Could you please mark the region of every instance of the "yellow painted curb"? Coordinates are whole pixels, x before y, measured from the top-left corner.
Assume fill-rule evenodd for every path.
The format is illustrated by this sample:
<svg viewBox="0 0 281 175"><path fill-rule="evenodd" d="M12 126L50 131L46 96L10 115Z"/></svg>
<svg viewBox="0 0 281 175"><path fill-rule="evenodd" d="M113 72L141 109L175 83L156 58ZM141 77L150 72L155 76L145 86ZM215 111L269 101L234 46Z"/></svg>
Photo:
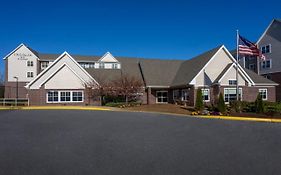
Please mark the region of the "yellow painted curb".
<svg viewBox="0 0 281 175"><path fill-rule="evenodd" d="M258 118L246 117L242 117L226 116L202 116L202 118L212 119L216 119L231 120L246 121L264 122L270 122L281 123L281 119L265 118Z"/></svg>
<svg viewBox="0 0 281 175"><path fill-rule="evenodd" d="M112 110L108 108L98 107L89 107L73 106L33 106L29 107L18 107L4 108L0 108L0 110L14 110L12 109L21 110L95 110L106 111L110 111Z"/></svg>

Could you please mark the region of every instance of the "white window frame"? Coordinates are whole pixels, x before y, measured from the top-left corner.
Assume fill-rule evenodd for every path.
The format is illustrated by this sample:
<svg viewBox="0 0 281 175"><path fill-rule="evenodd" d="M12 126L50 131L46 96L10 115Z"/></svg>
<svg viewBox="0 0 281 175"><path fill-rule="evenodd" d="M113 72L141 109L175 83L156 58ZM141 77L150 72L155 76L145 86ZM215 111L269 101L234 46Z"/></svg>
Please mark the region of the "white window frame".
<svg viewBox="0 0 281 175"><path fill-rule="evenodd" d="M237 80L235 79L229 79L228 82L229 86L236 86L237 82ZM236 81L236 83L234 84L230 84L230 81Z"/></svg>
<svg viewBox="0 0 281 175"><path fill-rule="evenodd" d="M236 92L236 88L224 88L224 94L223 95L225 101L225 99L226 90L235 90ZM243 89L241 88L239 88L239 93L241 90L241 96L240 94L241 99L240 99L242 102L243 98ZM224 101L226 102L224 103L229 104L229 102Z"/></svg>
<svg viewBox="0 0 281 175"><path fill-rule="evenodd" d="M34 72L32 71L27 71L26 77L29 78L34 78ZM30 75L33 75L31 76L29 76L29 75L30 72Z"/></svg>
<svg viewBox="0 0 281 175"><path fill-rule="evenodd" d="M50 63L46 61L44 61L40 63L40 66L42 70L46 69L49 65ZM46 64L46 67L43 66L43 64Z"/></svg>
<svg viewBox="0 0 281 175"><path fill-rule="evenodd" d="M118 63L112 63L112 69L118 69Z"/></svg>
<svg viewBox="0 0 281 175"><path fill-rule="evenodd" d="M265 52L262 54L266 54L271 53L272 49L271 44L265 44L267 45L263 45L260 47L261 53L264 47L265 51L266 51L266 46L269 46L269 52Z"/></svg>
<svg viewBox="0 0 281 175"><path fill-rule="evenodd" d="M263 92L261 91L265 91L266 98L263 98L263 96L261 96L262 98L262 100L267 100L268 98L268 90L265 88L261 88L263 89L259 89L259 94Z"/></svg>
<svg viewBox="0 0 281 175"><path fill-rule="evenodd" d="M99 69L105 69L105 63L104 62L100 62L99 65Z"/></svg>
<svg viewBox="0 0 281 175"><path fill-rule="evenodd" d="M202 89L201 89L203 101L206 102L210 102L210 89L208 88L204 88ZM204 91L207 91L208 100L205 100L204 95Z"/></svg>
<svg viewBox="0 0 281 175"><path fill-rule="evenodd" d="M169 95L167 90L158 90L160 91L156 91L156 103L159 104L167 104L168 102L169 96L168 98ZM167 102L158 102L158 98L157 93L159 92L163 92L161 93L166 92L167 92ZM164 97L162 96L161 96L162 98Z"/></svg>
<svg viewBox="0 0 281 175"><path fill-rule="evenodd" d="M272 67L272 59L267 59L261 62L261 68L264 69L271 69ZM267 65L267 61L269 61L269 67L265 66Z"/></svg>
<svg viewBox="0 0 281 175"><path fill-rule="evenodd" d="M33 67L34 66L34 62L29 60L27 62L27 67Z"/></svg>
<svg viewBox="0 0 281 175"><path fill-rule="evenodd" d="M60 95L59 91L49 91L46 93L46 102L49 103L59 103L60 99ZM58 94L58 101L49 101L48 97L48 93L51 92L57 92Z"/></svg>
<svg viewBox="0 0 281 175"><path fill-rule="evenodd" d="M178 89L174 90L173 91L173 100L177 100L179 98L179 94L180 90ZM178 98L174 98L176 97L175 95L176 91L178 96L177 97Z"/></svg>
<svg viewBox="0 0 281 175"><path fill-rule="evenodd" d="M181 100L184 101L189 101L187 100L188 94L188 89L182 89L181 94Z"/></svg>
<svg viewBox="0 0 281 175"><path fill-rule="evenodd" d="M50 90L52 91L48 91L46 94L46 103L83 103L84 101L84 91L82 90ZM48 99L48 92L58 92L58 101L53 102L49 102ZM61 92L70 92L70 101L61 101ZM73 101L73 92L82 92L82 101Z"/></svg>

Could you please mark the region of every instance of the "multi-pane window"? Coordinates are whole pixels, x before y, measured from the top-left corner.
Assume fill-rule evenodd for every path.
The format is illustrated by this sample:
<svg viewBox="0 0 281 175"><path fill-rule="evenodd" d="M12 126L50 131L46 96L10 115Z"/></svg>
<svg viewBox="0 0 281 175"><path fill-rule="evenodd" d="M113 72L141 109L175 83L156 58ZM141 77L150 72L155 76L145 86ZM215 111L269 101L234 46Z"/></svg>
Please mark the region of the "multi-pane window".
<svg viewBox="0 0 281 175"><path fill-rule="evenodd" d="M59 101L58 92L56 91L49 91L47 94L47 101L50 102L58 102Z"/></svg>
<svg viewBox="0 0 281 175"><path fill-rule="evenodd" d="M168 101L168 91L157 91L156 94L156 99L157 101L155 102L160 103L167 103Z"/></svg>
<svg viewBox="0 0 281 175"><path fill-rule="evenodd" d="M33 67L34 63L33 65L33 61L27 61L27 66L29 67Z"/></svg>
<svg viewBox="0 0 281 175"><path fill-rule="evenodd" d="M33 78L34 76L33 72L29 71L31 72L27 72L27 78Z"/></svg>
<svg viewBox="0 0 281 175"><path fill-rule="evenodd" d="M112 68L114 69L118 69L118 64L116 63L112 63Z"/></svg>
<svg viewBox="0 0 281 175"><path fill-rule="evenodd" d="M173 98L174 100L179 99L180 95L180 91L178 90L173 90Z"/></svg>
<svg viewBox="0 0 281 175"><path fill-rule="evenodd" d="M41 62L41 69L43 70L48 67L49 63L50 62L48 62L44 61L46 62Z"/></svg>
<svg viewBox="0 0 281 175"><path fill-rule="evenodd" d="M263 69L270 68L271 68L271 59L267 60L261 62L261 66Z"/></svg>
<svg viewBox="0 0 281 175"><path fill-rule="evenodd" d="M60 91L60 101L63 102L70 102L71 100L71 92L66 92L62 91L61 93Z"/></svg>
<svg viewBox="0 0 281 175"><path fill-rule="evenodd" d="M99 68L102 69L106 68L105 67L105 64L102 62L99 63Z"/></svg>
<svg viewBox="0 0 281 175"><path fill-rule="evenodd" d="M95 63L85 63L81 62L83 63L78 63L82 66L80 67L87 68L95 68Z"/></svg>
<svg viewBox="0 0 281 175"><path fill-rule="evenodd" d="M49 91L47 94L47 102L50 103L60 103L68 102L66 103L73 102L83 102L83 91Z"/></svg>
<svg viewBox="0 0 281 175"><path fill-rule="evenodd" d="M225 88L224 91L224 99L226 103L228 103L232 101L236 101L237 100L236 95L236 88ZM242 99L242 90L243 89L239 88L239 99Z"/></svg>
<svg viewBox="0 0 281 175"><path fill-rule="evenodd" d="M82 102L83 100L83 93L81 92L72 92L72 101L75 102Z"/></svg>
<svg viewBox="0 0 281 175"><path fill-rule="evenodd" d="M237 80L231 80L233 79L229 80L229 85L237 85Z"/></svg>
<svg viewBox="0 0 281 175"><path fill-rule="evenodd" d="M189 99L189 94L187 89L183 89L182 92L182 101L188 101Z"/></svg>
<svg viewBox="0 0 281 175"><path fill-rule="evenodd" d="M267 89L259 89L259 93L262 99L263 100L267 100Z"/></svg>
<svg viewBox="0 0 281 175"><path fill-rule="evenodd" d="M263 46L262 45L261 50L263 54L266 53L271 53L271 45L270 44L268 45Z"/></svg>
<svg viewBox="0 0 281 175"><path fill-rule="evenodd" d="M202 93L203 101L209 101L210 100L209 95L210 97L209 89L202 89Z"/></svg>

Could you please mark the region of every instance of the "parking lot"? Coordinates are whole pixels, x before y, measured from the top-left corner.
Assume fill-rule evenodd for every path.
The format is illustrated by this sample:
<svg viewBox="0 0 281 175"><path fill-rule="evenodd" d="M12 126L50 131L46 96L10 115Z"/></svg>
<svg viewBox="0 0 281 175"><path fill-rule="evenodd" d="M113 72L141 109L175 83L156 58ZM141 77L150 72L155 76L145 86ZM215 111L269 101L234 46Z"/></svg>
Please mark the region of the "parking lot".
<svg viewBox="0 0 281 175"><path fill-rule="evenodd" d="M229 175L252 174L281 174L281 124L238 121L214 120L149 113L100 111L39 110L19 111L0 111L0 174L7 175L31 175L53 174L64 175L79 174L83 175L87 174L142 175L151 174L155 175L188 174L202 174L214 175L225 174Z"/></svg>

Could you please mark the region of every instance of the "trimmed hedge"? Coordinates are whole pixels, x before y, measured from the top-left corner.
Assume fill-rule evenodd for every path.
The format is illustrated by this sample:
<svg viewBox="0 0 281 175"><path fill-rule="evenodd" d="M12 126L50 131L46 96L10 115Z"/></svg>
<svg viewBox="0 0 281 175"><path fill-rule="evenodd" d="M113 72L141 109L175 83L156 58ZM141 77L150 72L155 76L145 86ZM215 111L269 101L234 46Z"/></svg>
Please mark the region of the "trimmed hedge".
<svg viewBox="0 0 281 175"><path fill-rule="evenodd" d="M112 107L130 107L137 106L141 105L141 102L130 102L126 104L125 102L117 102L119 103L109 102L111 103L106 103L105 106Z"/></svg>

